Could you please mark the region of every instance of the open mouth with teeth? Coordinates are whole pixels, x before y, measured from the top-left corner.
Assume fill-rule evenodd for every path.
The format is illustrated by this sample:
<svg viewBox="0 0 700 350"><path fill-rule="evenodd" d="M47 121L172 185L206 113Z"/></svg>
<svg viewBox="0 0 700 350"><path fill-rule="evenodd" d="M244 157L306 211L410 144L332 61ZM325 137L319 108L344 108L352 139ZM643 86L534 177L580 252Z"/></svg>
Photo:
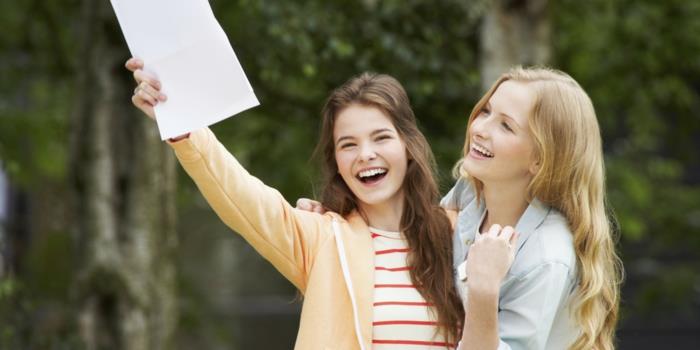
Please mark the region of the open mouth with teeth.
<svg viewBox="0 0 700 350"><path fill-rule="evenodd" d="M483 157L490 158L491 158L495 155L485 148L477 144L472 144L471 148L474 152Z"/></svg>
<svg viewBox="0 0 700 350"><path fill-rule="evenodd" d="M361 171L356 175L357 179L363 183L368 184L372 184L377 182L384 178L388 172L388 169L384 168L374 168L370 169Z"/></svg>

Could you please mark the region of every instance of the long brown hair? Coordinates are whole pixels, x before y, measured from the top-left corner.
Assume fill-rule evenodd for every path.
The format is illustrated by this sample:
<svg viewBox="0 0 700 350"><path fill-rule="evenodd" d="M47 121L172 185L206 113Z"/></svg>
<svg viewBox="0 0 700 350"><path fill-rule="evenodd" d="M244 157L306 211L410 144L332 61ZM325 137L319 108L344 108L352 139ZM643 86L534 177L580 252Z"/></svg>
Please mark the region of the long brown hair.
<svg viewBox="0 0 700 350"><path fill-rule="evenodd" d="M570 345L570 349L594 349L605 350L614 349L614 334L619 312L620 286L623 276L622 264L615 250L616 232L610 227L614 220L606 209L604 164L600 131L592 101L576 81L564 72L546 68L525 68L516 67L501 76L475 106L469 118L469 126L501 83L510 80L528 84L535 93L535 106L527 122L533 138L540 167L527 188L529 199L536 198L561 212L566 218L573 235L575 253L577 260L578 287L570 305L573 316L581 331L577 339ZM480 182L462 171L462 175L472 180L479 195L484 185ZM464 146L464 156L469 152L469 137Z"/></svg>
<svg viewBox="0 0 700 350"><path fill-rule="evenodd" d="M344 216L358 208L357 198L350 190L338 172L333 134L336 117L345 108L354 104L377 108L390 118L406 148L409 160L403 184L404 200L400 228L407 240L409 248L408 259L411 279L426 301L434 305L439 327L444 333L448 342L456 342L465 315L454 284L452 261L452 230L449 220L439 205L439 192L435 177L435 160L426 139L419 130L405 90L397 80L387 75L370 73L364 73L351 79L331 93L322 110L322 121L319 140L315 154L321 162L323 182L321 190L321 201L325 207Z"/></svg>

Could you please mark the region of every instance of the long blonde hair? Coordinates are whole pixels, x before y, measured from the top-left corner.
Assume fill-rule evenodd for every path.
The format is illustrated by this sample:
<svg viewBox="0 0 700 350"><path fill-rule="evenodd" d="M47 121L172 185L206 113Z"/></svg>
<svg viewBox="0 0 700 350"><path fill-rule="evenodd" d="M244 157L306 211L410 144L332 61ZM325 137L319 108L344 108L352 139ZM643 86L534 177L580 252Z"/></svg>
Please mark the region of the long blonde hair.
<svg viewBox="0 0 700 350"><path fill-rule="evenodd" d="M528 121L540 167L528 185L527 192L529 199L536 198L561 212L566 218L573 234L579 283L570 305L574 319L580 328L580 334L569 349L613 349L615 328L618 318L620 287L623 272L621 262L615 251L615 233L611 227L612 222L606 210L604 165L601 136L593 105L589 97L575 80L563 72L546 68L523 68L517 67L502 75L492 86L473 109L468 122L469 126L503 81L511 80L527 84L535 93L535 105ZM479 196L483 188L483 183L463 173L474 184ZM464 156L469 150L469 136L464 147Z"/></svg>

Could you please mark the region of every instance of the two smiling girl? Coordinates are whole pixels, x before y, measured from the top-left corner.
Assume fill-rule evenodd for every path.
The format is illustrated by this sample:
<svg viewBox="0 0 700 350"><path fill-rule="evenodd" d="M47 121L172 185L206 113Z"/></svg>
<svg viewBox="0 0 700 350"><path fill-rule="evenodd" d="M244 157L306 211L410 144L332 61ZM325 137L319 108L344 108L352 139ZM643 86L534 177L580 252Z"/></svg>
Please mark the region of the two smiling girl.
<svg viewBox="0 0 700 350"><path fill-rule="evenodd" d="M464 157L458 168L463 176L438 206L439 194L434 177L435 163L428 144L418 128L403 86L390 76L365 73L348 81L330 94L323 108L320 136L316 153L322 159L324 178L320 203L329 210L323 214L294 208L276 191L249 174L206 128L170 141L178 159L220 218L254 247L303 293L304 301L295 349L419 349L426 348L511 349L612 348L614 325L617 317L619 272L603 204L602 151L597 123L590 101L574 80L562 73L548 70L516 70L503 76L480 101L469 118ZM165 100L157 80L144 74L141 62L133 58L126 63L138 84L132 102L153 119L153 106ZM455 273L466 259L464 282Z"/></svg>

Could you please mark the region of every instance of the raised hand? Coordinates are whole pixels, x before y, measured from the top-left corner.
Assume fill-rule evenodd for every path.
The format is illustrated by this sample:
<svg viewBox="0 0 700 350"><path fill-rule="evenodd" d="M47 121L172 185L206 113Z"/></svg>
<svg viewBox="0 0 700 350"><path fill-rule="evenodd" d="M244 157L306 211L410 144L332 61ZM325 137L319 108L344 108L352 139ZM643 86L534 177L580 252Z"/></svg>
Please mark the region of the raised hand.
<svg viewBox="0 0 700 350"><path fill-rule="evenodd" d="M167 96L160 92L161 86L160 82L154 77L143 71L144 62L139 59L135 58L131 58L126 62L125 67L133 73L133 77L137 84L132 97L132 103L149 117L155 119L154 105L167 100Z"/></svg>
<svg viewBox="0 0 700 350"><path fill-rule="evenodd" d="M478 235L470 248L466 264L466 269L468 281L468 285L470 289L476 288L483 291L498 292L500 284L506 275L514 259L515 253L515 242L517 242L518 234L512 227L508 226L502 228L500 225L495 224L486 232Z"/></svg>

